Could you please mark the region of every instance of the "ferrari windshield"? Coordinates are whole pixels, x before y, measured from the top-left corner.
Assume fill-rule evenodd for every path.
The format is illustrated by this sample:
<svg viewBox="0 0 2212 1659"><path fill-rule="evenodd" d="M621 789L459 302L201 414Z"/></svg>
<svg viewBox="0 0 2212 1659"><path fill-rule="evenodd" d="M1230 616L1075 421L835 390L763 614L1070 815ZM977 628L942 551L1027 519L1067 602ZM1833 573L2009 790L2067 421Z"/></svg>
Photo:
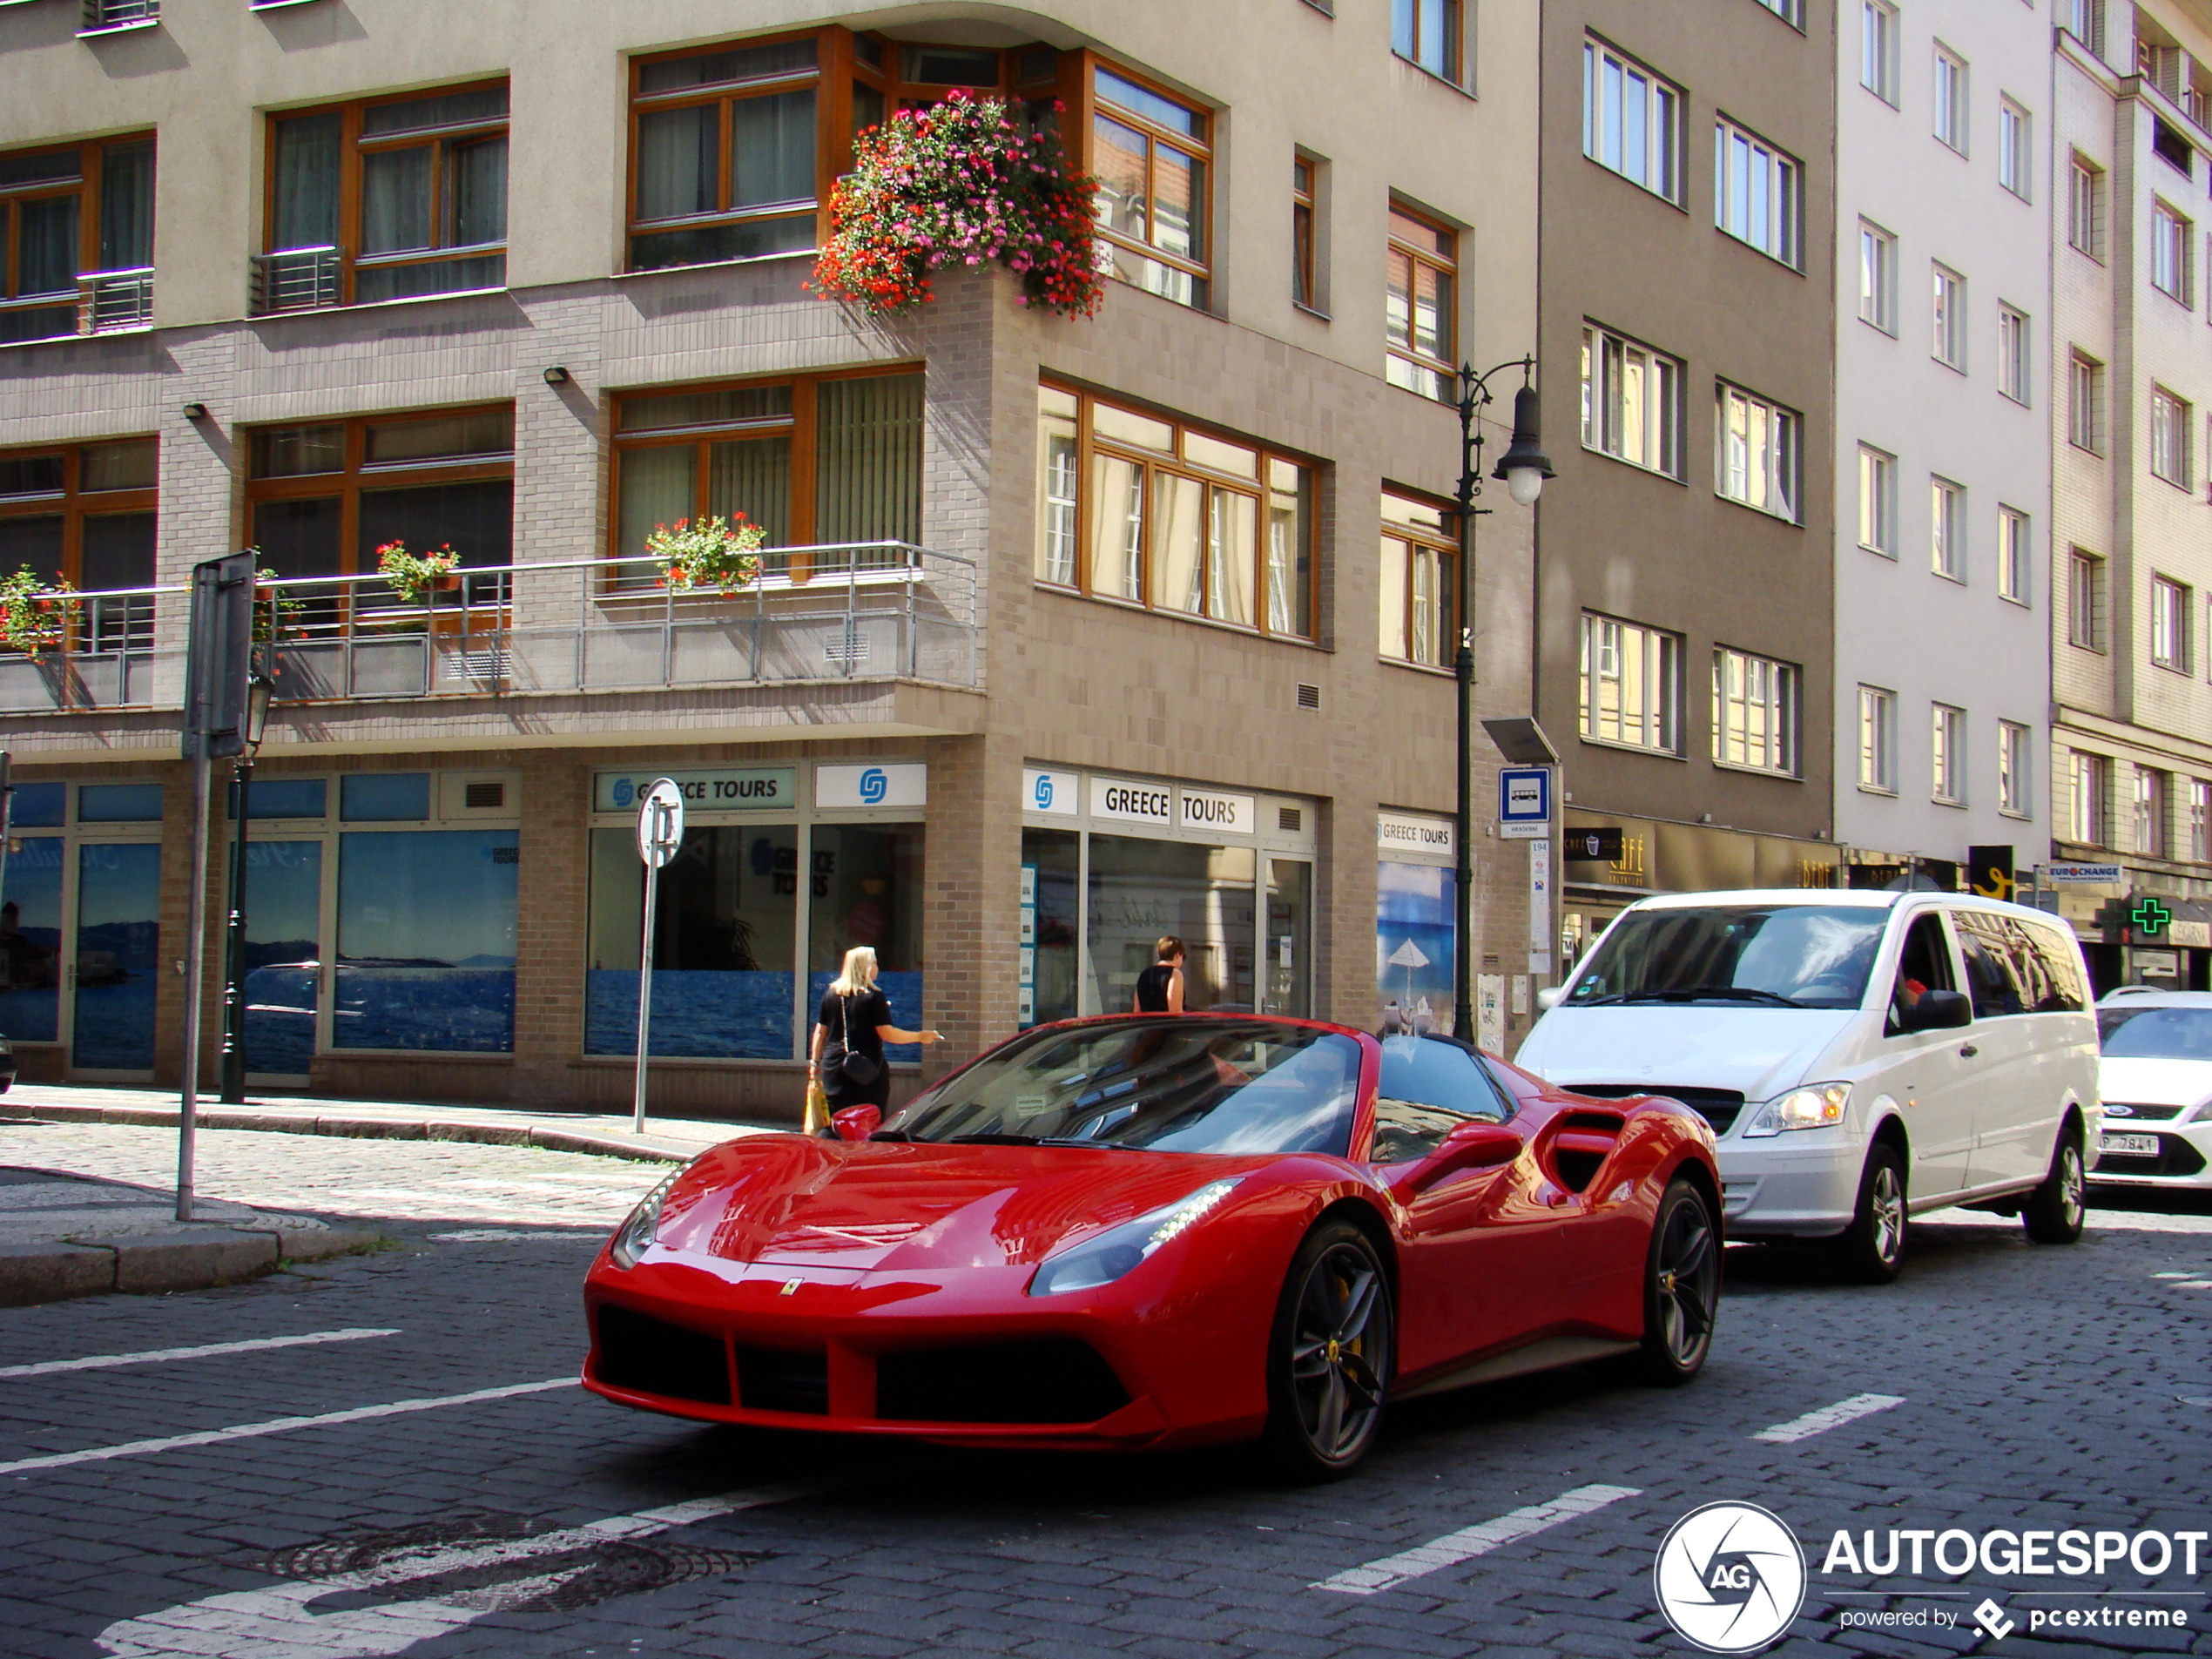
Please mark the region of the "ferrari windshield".
<svg viewBox="0 0 2212 1659"><path fill-rule="evenodd" d="M878 1135L928 1142L1104 1146L1220 1154L1282 1154L1305 1150L1347 1155L1357 1097L1361 1049L1345 1034L1262 1020L1172 1016L1039 1031L989 1054L892 1116Z"/></svg>
<svg viewBox="0 0 2212 1659"><path fill-rule="evenodd" d="M1606 932L1566 1001L1571 1006L1722 1002L1772 1008L1853 1008L1859 1007L1890 912L1886 908L1811 905L1662 907L1625 914Z"/></svg>
<svg viewBox="0 0 2212 1659"><path fill-rule="evenodd" d="M2212 1008L2177 1006L2122 1007L2101 1008L2097 1012L2103 1055L2113 1058L2148 1058L2212 1061Z"/></svg>

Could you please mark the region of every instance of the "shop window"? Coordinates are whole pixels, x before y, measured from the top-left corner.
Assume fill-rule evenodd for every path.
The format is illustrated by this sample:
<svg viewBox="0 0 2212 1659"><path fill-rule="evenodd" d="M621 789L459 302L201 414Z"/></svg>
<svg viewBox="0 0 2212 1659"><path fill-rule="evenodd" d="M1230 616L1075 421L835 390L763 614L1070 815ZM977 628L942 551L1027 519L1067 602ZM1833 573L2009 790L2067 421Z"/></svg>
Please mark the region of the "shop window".
<svg viewBox="0 0 2212 1659"><path fill-rule="evenodd" d="M1096 208L1102 258L1115 278L1198 310L1210 308L1211 118L1209 112L1118 71L1095 64L1089 169L1099 181Z"/></svg>
<svg viewBox="0 0 2212 1659"><path fill-rule="evenodd" d="M0 345L152 323L154 141L151 133L0 155Z"/></svg>
<svg viewBox="0 0 2212 1659"><path fill-rule="evenodd" d="M254 263L254 309L266 313L503 287L506 278L509 89L504 81L271 116L264 253Z"/></svg>
<svg viewBox="0 0 2212 1659"><path fill-rule="evenodd" d="M654 946L651 1049L667 1057L789 1060L794 1056L794 948L799 833L793 825L690 826L678 854L659 874ZM634 1055L644 878L631 827L593 829L586 989L586 1053Z"/></svg>
<svg viewBox="0 0 2212 1659"><path fill-rule="evenodd" d="M162 786L156 782L79 786L78 815L80 823L123 823L158 822L162 816Z"/></svg>
<svg viewBox="0 0 2212 1659"><path fill-rule="evenodd" d="M407 773L360 773L343 776L341 786L341 814L346 822L401 822L427 820L430 816L430 775L426 772Z"/></svg>
<svg viewBox="0 0 2212 1659"><path fill-rule="evenodd" d="M1453 1018L1455 876L1448 867L1386 860L1378 862L1376 959L1379 1027L1385 1034L1449 1032Z"/></svg>
<svg viewBox="0 0 2212 1659"><path fill-rule="evenodd" d="M252 841L247 847L247 925L244 945L246 1070L250 1075L302 1078L307 1076L315 1046L323 844L319 840ZM310 782L320 791L323 779L252 786L251 816L262 817L260 798L264 789ZM361 988L355 968L345 981L349 992Z"/></svg>
<svg viewBox="0 0 2212 1659"><path fill-rule="evenodd" d="M1254 921L1256 853L1249 847L1216 846L1093 833L1089 839L1088 972L1102 1013L1131 1011L1137 977L1155 960L1158 937L1168 934L1182 938L1186 950L1184 1005L1187 1010L1251 1011L1255 1001Z"/></svg>
<svg viewBox="0 0 2212 1659"><path fill-rule="evenodd" d="M26 566L48 582L64 581L87 593L150 588L155 580L157 441L147 438L0 452L0 571L10 575ZM95 606L85 619L89 626L125 606Z"/></svg>
<svg viewBox="0 0 2212 1659"><path fill-rule="evenodd" d="M776 382L624 395L617 400L613 557L637 561L621 573L624 583L651 584L658 574L644 563L646 539L657 527L710 513L732 519L739 514L765 530L770 548L887 542L917 543L921 535L924 375L901 370Z"/></svg>
<svg viewBox="0 0 2212 1659"><path fill-rule="evenodd" d="M71 1065L80 1070L147 1072L154 1063L155 1008L159 977L160 845L155 841L87 842L78 844Z"/></svg>
<svg viewBox="0 0 2212 1659"><path fill-rule="evenodd" d="M805 1007L815 1010L840 971L846 949L866 944L877 951L880 977L894 1025L909 1031L923 1028L922 922L924 826L923 825L815 826L809 832L809 979ZM889 1045L884 1052L893 1061L918 1061L919 1046Z"/></svg>
<svg viewBox="0 0 2212 1659"><path fill-rule="evenodd" d="M1073 831L1025 828L1022 833L1022 888L1021 944L1022 954L1022 1026L1076 1018L1080 1011L1077 952L1080 924L1079 835Z"/></svg>
<svg viewBox="0 0 2212 1659"><path fill-rule="evenodd" d="M1313 867L1304 860L1268 859L1267 926L1261 943L1265 959L1260 978L1263 994L1260 1013L1298 1018L1311 1017L1311 947Z"/></svg>
<svg viewBox="0 0 2212 1659"><path fill-rule="evenodd" d="M1314 469L1264 448L1046 382L1040 389L1039 505L1035 574L1040 582L1149 608L1295 637L1312 637L1314 625Z"/></svg>
<svg viewBox="0 0 2212 1659"><path fill-rule="evenodd" d="M339 837L337 956L332 1046L343 1049L506 1053L513 1050L519 855L517 830L347 831Z"/></svg>
<svg viewBox="0 0 2212 1659"><path fill-rule="evenodd" d="M57 781L14 784L10 820L12 829L60 826L64 821L67 785Z"/></svg>
<svg viewBox="0 0 2212 1659"><path fill-rule="evenodd" d="M321 778L255 778L247 791L246 815L249 821L310 819L320 819L327 814L327 780ZM226 810L230 818L236 819L234 793L226 792ZM428 813L411 813L400 816L421 818Z"/></svg>
<svg viewBox="0 0 2212 1659"><path fill-rule="evenodd" d="M1448 510L1386 492L1381 498L1382 522L1379 650L1383 658L1429 666L1445 666L1457 648L1457 516Z"/></svg>
<svg viewBox="0 0 2212 1659"><path fill-rule="evenodd" d="M58 993L62 935L62 894L65 844L62 836L17 835L11 839L0 897L0 1031L17 1042L53 1042L59 1037ZM19 829L25 822L25 798L35 789L54 792L55 806L48 822L58 825L61 784L17 786L14 823Z"/></svg>

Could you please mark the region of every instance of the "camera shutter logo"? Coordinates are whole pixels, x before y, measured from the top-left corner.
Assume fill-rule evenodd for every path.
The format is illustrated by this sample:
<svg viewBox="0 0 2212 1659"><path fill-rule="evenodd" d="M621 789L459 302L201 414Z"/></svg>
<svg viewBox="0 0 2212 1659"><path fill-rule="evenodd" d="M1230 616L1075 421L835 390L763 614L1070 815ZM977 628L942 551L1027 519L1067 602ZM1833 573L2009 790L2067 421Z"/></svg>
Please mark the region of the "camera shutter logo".
<svg viewBox="0 0 2212 1659"><path fill-rule="evenodd" d="M1035 778L1034 788L1035 806L1041 811L1050 811L1054 797L1054 783L1050 774L1041 772Z"/></svg>
<svg viewBox="0 0 2212 1659"><path fill-rule="evenodd" d="M631 779L625 778L617 780L613 786L612 793L615 805L617 809L627 809L635 799L635 788Z"/></svg>
<svg viewBox="0 0 2212 1659"><path fill-rule="evenodd" d="M1661 1610L1674 1631L1704 1651L1727 1655L1753 1654L1782 1637L1800 1612L1805 1597L1807 1570L1802 1550L1786 1524L1765 1509L1749 1504L1717 1501L1693 1510L1675 1523L1659 1547L1654 1568L1654 1586Z"/></svg>
<svg viewBox="0 0 2212 1659"><path fill-rule="evenodd" d="M888 790L888 776L880 767L870 766L861 773L859 785L860 796L864 805L873 806L882 803Z"/></svg>

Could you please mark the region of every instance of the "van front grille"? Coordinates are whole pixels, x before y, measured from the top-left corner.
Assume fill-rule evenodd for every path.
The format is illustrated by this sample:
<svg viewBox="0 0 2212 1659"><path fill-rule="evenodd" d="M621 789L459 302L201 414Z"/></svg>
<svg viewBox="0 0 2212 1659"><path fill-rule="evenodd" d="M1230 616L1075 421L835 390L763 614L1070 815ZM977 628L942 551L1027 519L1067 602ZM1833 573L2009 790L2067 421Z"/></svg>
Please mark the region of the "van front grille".
<svg viewBox="0 0 2212 1659"><path fill-rule="evenodd" d="M1641 1096L1655 1096L1676 1100L1696 1110L1705 1118L1716 1135L1724 1133L1740 1114L1745 1101L1740 1091L1653 1082L1639 1083L1576 1083L1568 1087L1570 1093L1603 1099L1618 1099Z"/></svg>

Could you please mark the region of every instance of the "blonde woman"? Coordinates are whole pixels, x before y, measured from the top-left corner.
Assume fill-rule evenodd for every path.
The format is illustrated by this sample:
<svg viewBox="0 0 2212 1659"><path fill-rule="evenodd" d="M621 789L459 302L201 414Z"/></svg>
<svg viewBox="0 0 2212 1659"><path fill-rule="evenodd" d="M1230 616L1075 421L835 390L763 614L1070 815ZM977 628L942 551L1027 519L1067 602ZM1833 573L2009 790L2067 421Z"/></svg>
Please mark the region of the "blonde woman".
<svg viewBox="0 0 2212 1659"><path fill-rule="evenodd" d="M885 1044L934 1043L942 1040L941 1033L930 1028L911 1033L893 1025L887 1000L876 983L880 969L874 948L859 945L846 952L840 974L827 988L819 1006L810 1046L809 1081L821 1083L833 1112L863 1104L887 1106L888 1074L884 1055Z"/></svg>

